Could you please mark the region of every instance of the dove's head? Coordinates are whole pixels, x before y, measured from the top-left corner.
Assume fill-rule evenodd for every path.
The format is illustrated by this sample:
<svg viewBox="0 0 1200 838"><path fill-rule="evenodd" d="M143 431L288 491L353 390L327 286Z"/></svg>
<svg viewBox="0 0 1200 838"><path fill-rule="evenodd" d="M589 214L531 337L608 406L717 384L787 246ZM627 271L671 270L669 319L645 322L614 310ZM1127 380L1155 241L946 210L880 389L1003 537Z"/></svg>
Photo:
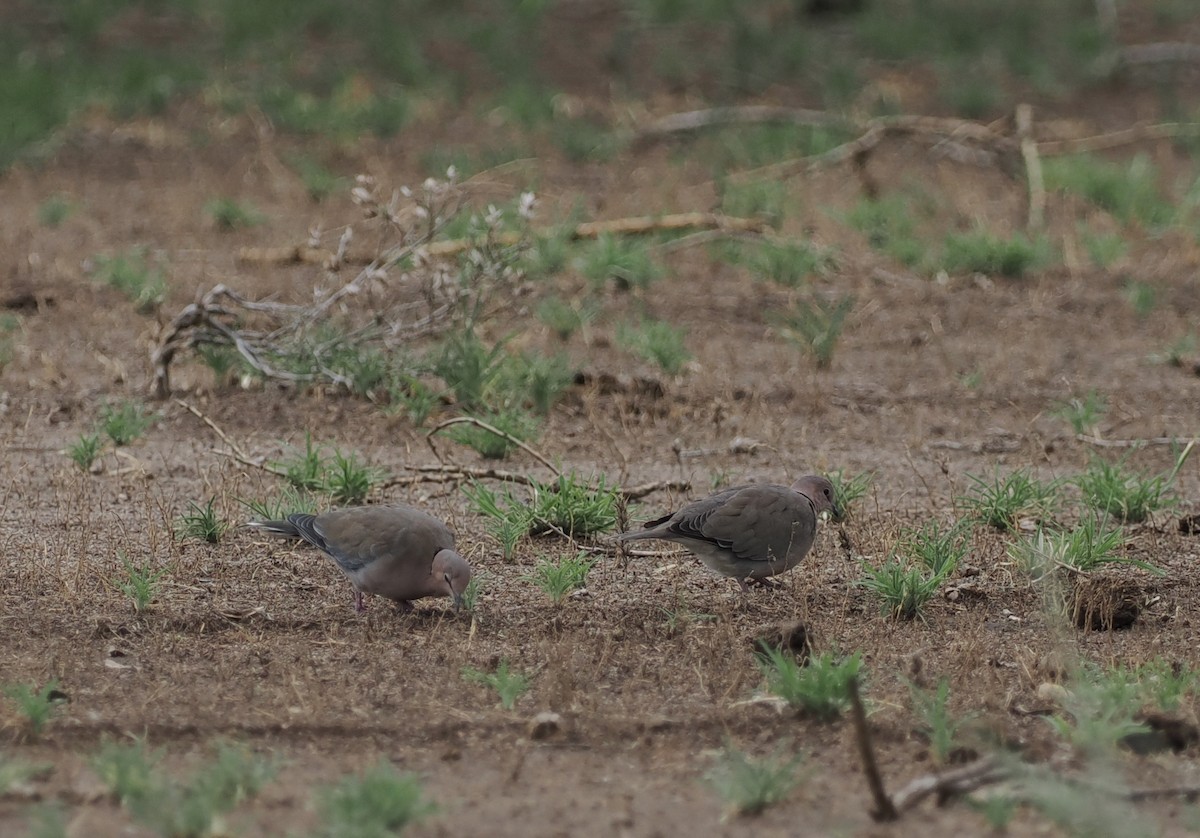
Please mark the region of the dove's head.
<svg viewBox="0 0 1200 838"><path fill-rule="evenodd" d="M823 476L817 475L808 475L798 479L791 488L811 501L817 514L828 511L833 521L841 521L844 516L843 510L839 506L835 488L830 480Z"/></svg>
<svg viewBox="0 0 1200 838"><path fill-rule="evenodd" d="M465 559L454 550L444 549L435 554L432 566L432 573L434 584L438 590L453 599L455 610L461 609L463 602L463 596L471 578L471 570Z"/></svg>

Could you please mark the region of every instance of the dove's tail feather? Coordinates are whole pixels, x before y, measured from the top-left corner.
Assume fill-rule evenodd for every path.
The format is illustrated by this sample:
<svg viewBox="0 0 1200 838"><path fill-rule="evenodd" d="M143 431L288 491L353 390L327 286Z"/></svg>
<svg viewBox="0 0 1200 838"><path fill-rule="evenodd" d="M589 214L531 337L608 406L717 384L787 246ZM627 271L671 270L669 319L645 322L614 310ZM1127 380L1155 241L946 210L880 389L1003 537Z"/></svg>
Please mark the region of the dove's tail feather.
<svg viewBox="0 0 1200 838"><path fill-rule="evenodd" d="M622 542L628 541L654 539L659 537L658 533L646 529L642 530L636 530L622 533L617 536L618 540Z"/></svg>
<svg viewBox="0 0 1200 838"><path fill-rule="evenodd" d="M270 534L297 538L301 537L299 530L290 521L267 520L269 521L252 521L247 523L246 526L255 529L263 531Z"/></svg>

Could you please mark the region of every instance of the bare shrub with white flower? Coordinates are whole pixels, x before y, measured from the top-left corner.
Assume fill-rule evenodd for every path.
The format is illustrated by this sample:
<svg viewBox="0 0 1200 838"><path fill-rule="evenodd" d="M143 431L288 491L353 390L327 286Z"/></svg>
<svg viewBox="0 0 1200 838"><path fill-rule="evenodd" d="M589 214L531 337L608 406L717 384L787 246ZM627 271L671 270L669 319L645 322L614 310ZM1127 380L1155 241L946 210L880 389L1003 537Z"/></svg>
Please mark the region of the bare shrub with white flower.
<svg viewBox="0 0 1200 838"><path fill-rule="evenodd" d="M164 329L151 354L154 394L163 399L171 393L170 368L182 353L193 352L219 375L236 375L244 384L261 379L343 388L373 398L393 389L406 374L396 363L406 345L456 327L469 326L513 303L523 277L521 257L530 244L529 227L537 201L532 193L522 193L514 202L514 211L506 213L492 204L477 210L452 166L444 179L429 178L418 187L386 190L369 176L358 176L350 196L363 212L362 220L335 231L310 230L306 246L283 251L273 261L294 261L313 271L306 263L321 262L313 277L311 303L287 303L269 299L253 299L224 284L217 284L179 312ZM364 240L372 243L364 254L353 245ZM326 241L337 241L332 252L320 250Z"/></svg>

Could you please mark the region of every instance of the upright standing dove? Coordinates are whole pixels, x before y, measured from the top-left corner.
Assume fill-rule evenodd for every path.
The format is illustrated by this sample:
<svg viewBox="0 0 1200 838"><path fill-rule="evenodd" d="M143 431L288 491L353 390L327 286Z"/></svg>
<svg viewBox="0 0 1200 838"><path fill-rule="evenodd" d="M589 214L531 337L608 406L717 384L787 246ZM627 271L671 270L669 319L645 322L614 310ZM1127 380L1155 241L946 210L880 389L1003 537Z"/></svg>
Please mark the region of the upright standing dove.
<svg viewBox="0 0 1200 838"><path fill-rule="evenodd" d="M463 594L471 578L470 566L455 549L453 535L442 522L420 510L406 505L343 508L318 515L292 514L284 521L251 522L247 525L272 534L304 539L331 557L355 588L355 611L364 612L363 593L375 594L395 601L402 611L412 610L411 600L429 596L452 596L456 610L461 607Z"/></svg>
<svg viewBox="0 0 1200 838"><path fill-rule="evenodd" d="M673 541L687 547L709 568L719 574L737 579L745 591L747 579L760 580L784 572L798 564L814 544L819 513L829 510L836 519L841 517L833 485L823 476L807 475L790 486L750 484L732 488L693 502L676 512L646 523L643 529L621 534L620 540L658 539Z"/></svg>

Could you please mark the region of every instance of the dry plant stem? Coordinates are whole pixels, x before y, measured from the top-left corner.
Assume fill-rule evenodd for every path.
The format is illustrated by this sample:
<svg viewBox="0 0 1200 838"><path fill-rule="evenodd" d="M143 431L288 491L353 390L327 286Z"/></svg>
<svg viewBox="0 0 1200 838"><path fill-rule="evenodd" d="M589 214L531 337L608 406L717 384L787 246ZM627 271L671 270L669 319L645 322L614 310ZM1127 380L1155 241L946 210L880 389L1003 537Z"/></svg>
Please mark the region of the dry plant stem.
<svg viewBox="0 0 1200 838"><path fill-rule="evenodd" d="M936 794L940 803L954 796L960 796L987 785L993 784L1007 778L1009 772L998 766L989 759L985 758L957 769L937 774L931 774L916 778L898 791L892 800L896 814L901 814L913 808L923 800L931 795Z"/></svg>
<svg viewBox="0 0 1200 838"><path fill-rule="evenodd" d="M891 798L887 795L875 756L865 710L858 688L858 681L855 677L847 685L856 740L863 768L875 805L870 814L877 821L892 821L898 819L898 811Z"/></svg>
<svg viewBox="0 0 1200 838"><path fill-rule="evenodd" d="M426 482L435 483L453 482L471 479L491 479L533 487L542 485L536 478L524 473L488 468L480 468L442 464L411 467L418 475L392 478L380 484L383 489ZM614 487L625 500L637 500L658 491L685 492L692 488L690 481L662 480L626 487ZM253 466L260 467L253 463L248 463Z"/></svg>
<svg viewBox="0 0 1200 838"><path fill-rule="evenodd" d="M238 458L240 462L249 463L249 458L242 448L223 431L212 419L195 407L179 398L172 399L180 406L187 410L207 425L227 445Z"/></svg>
<svg viewBox="0 0 1200 838"><path fill-rule="evenodd" d="M1083 138L1041 142L1037 144L1038 152L1043 156L1052 156L1100 151L1106 150L1147 140L1159 140L1200 134L1200 123L1163 123L1139 125L1109 133Z"/></svg>
<svg viewBox="0 0 1200 838"><path fill-rule="evenodd" d="M1200 442L1200 438L1158 437L1154 438L1109 440L1078 433L1075 438L1081 442L1099 447L1120 448L1142 447L1148 445L1175 445L1184 444L1189 448Z"/></svg>
<svg viewBox="0 0 1200 838"><path fill-rule="evenodd" d="M1046 198L1041 160L1039 156L1037 144L1033 137L1033 126L1032 105L1021 104L1016 107L1015 118L1020 148L1025 165L1027 180L1028 200L1027 228L1032 231L1040 231L1044 225Z"/></svg>
<svg viewBox="0 0 1200 838"><path fill-rule="evenodd" d="M660 216L642 216L580 223L568 234L571 240L594 239L606 234L621 235L645 235L658 232L694 229L715 237L715 234L759 234L767 228L766 223L759 219L728 216L718 213L690 212ZM305 245L277 247L252 247L239 250L237 257L240 262L275 264L291 264L295 263L329 265L334 256L330 251ZM457 239L429 243L420 250L427 257L444 258L457 255L475 246L475 241L467 239ZM505 233L496 237L496 243L507 246L516 244L524 237L516 233ZM375 264L376 260L346 254L342 261L351 264Z"/></svg>
<svg viewBox="0 0 1200 838"><path fill-rule="evenodd" d="M448 427L458 424L470 424L489 432L524 450L553 472L556 478L561 476L561 471L542 454L521 440L507 433L484 421L472 416L450 417L435 426L425 435L432 449L434 447L432 440L435 434Z"/></svg>

